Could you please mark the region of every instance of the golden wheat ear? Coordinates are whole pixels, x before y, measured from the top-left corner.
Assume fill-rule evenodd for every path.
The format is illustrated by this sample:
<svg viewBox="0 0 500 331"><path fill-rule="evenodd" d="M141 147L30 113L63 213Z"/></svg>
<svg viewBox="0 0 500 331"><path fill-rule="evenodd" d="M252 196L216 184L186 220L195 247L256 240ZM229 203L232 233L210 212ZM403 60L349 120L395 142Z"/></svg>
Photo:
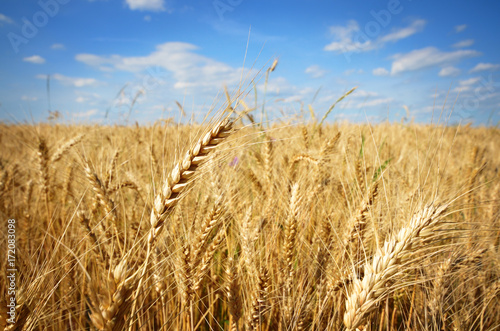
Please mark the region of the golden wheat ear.
<svg viewBox="0 0 500 331"><path fill-rule="evenodd" d="M232 132L233 121L227 117L216 123L209 132L208 132L193 146L187 152L181 161L174 168L155 197L154 204L150 219L151 229L148 242L153 242L159 234L168 215L177 204L180 198L185 191L186 187L195 174L200 164L207 159L208 155L215 147L226 139Z"/></svg>
<svg viewBox="0 0 500 331"><path fill-rule="evenodd" d="M150 228L148 236L146 255L143 265L137 272L130 277L131 281L136 278L139 281L135 295L131 314L135 314L135 307L137 300L137 296L143 282L148 268L150 256L156 239L163 229L166 219L176 206L187 189L188 184L194 179L198 169L202 163L207 160L209 154L233 132L233 125L234 121L228 115L214 124L186 153L182 159L174 168L156 195L150 218Z"/></svg>
<svg viewBox="0 0 500 331"><path fill-rule="evenodd" d="M346 302L346 311L344 315L344 324L348 330L354 330L365 323L366 316L376 308L381 299L385 297L388 293L387 282L394 277L397 273L401 271L399 267L404 257L408 255L422 232L435 226L442 220L442 216L448 207L448 203L440 206L430 205L426 207L414 214L408 225L400 230L393 238L385 242L384 246L378 249L371 262L366 263L364 267L364 275L363 279L354 278L351 289Z"/></svg>

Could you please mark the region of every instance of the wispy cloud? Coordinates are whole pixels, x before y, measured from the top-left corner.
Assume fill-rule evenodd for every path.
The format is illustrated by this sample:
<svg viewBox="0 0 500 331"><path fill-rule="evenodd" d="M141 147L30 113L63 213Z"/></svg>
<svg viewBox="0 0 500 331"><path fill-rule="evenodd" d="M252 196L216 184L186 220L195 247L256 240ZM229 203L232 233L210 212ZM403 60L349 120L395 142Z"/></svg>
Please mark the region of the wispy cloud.
<svg viewBox="0 0 500 331"><path fill-rule="evenodd" d="M25 62L27 62L35 64L41 64L45 63L45 59L38 55L34 55L29 57L24 57L23 60Z"/></svg>
<svg viewBox="0 0 500 331"><path fill-rule="evenodd" d="M465 24L461 24L463 25L458 25L454 27L455 32L458 33L459 33L465 30L468 26Z"/></svg>
<svg viewBox="0 0 500 331"><path fill-rule="evenodd" d="M446 77L457 76L459 73L460 75L461 70L455 67L451 66L447 66L447 67L442 68L438 74L438 75L442 77Z"/></svg>
<svg viewBox="0 0 500 331"><path fill-rule="evenodd" d="M481 55L480 52L473 50L460 50L449 52L444 52L434 47L426 47L426 48L415 50L405 54L397 54L393 56L394 60L392 64L391 74L397 74L409 71L413 71L440 65L445 65L462 60L462 59Z"/></svg>
<svg viewBox="0 0 500 331"><path fill-rule="evenodd" d="M131 10L150 11L162 11L166 10L165 4L165 0L126 0L125 2Z"/></svg>
<svg viewBox="0 0 500 331"><path fill-rule="evenodd" d="M363 98L363 102L369 99L371 100L375 97L379 96L379 94L375 92L361 89L357 89L351 94L346 99L344 104L344 102L339 106L343 109L348 108L352 108L351 101L352 101L356 104L363 103L359 100ZM329 94L318 99L321 102L329 103L338 101L339 95L334 93L333 94ZM345 90L344 93L348 91L349 90Z"/></svg>
<svg viewBox="0 0 500 331"><path fill-rule="evenodd" d="M415 20L407 27L395 29L389 33L384 35L380 35L373 38L368 37L368 34L361 30L359 24L354 20L349 20L346 26L334 26L330 27L330 33L334 36L334 41L324 47L324 50L340 53L347 52L365 52L380 48L381 48L388 43L394 43L398 41L409 37L414 34L422 31L426 24L426 20L418 19L420 20Z"/></svg>
<svg viewBox="0 0 500 331"><path fill-rule="evenodd" d="M90 107L103 106L103 104L106 104L106 106L109 106L109 98L104 101L101 95L92 91L88 89L77 89L73 91L75 92L76 98L74 99L76 103L84 104ZM103 84L98 84L101 85Z"/></svg>
<svg viewBox="0 0 500 331"><path fill-rule="evenodd" d="M484 63L478 63L475 67L470 70L469 73L473 73L483 71L495 70L500 69L500 64Z"/></svg>
<svg viewBox="0 0 500 331"><path fill-rule="evenodd" d="M474 78L464 79L466 80L461 80L458 82L458 86L453 89L452 92L455 93L460 93L462 94L471 91L474 86L480 82L481 78L479 77L472 77Z"/></svg>
<svg viewBox="0 0 500 331"><path fill-rule="evenodd" d="M26 101L37 101L38 99L37 97L24 95L21 98L21 100Z"/></svg>
<svg viewBox="0 0 500 331"><path fill-rule="evenodd" d="M374 69L373 68L372 74L376 76L385 76L389 75L389 71L386 69L382 67Z"/></svg>
<svg viewBox="0 0 500 331"><path fill-rule="evenodd" d="M363 69L348 69L343 72L344 75L349 76L353 74L362 74L364 73Z"/></svg>
<svg viewBox="0 0 500 331"><path fill-rule="evenodd" d="M356 102L353 104L346 106L348 108L352 108L359 109L363 108L374 107L382 105L386 105L390 103L395 99L392 98L375 98L377 99L373 99L366 101Z"/></svg>
<svg viewBox="0 0 500 331"><path fill-rule="evenodd" d="M66 85L70 85L75 87L94 86L98 85L101 83L99 81L93 78L82 78L70 77L59 74L58 75L57 73L50 76L52 80L53 79L59 81ZM41 74L36 76L36 78L41 79L47 79L47 75Z"/></svg>
<svg viewBox="0 0 500 331"><path fill-rule="evenodd" d="M400 40L405 39L419 32L423 31L426 24L425 20L420 19L412 22L408 27L397 29L390 33L382 37L379 42L382 43L392 42L396 42Z"/></svg>
<svg viewBox="0 0 500 331"><path fill-rule="evenodd" d="M341 108L346 109L360 109L365 108L374 107L387 104L393 101L395 99L379 96L380 95L376 92L359 89L356 89L349 97L349 101L341 106ZM349 102L350 99L353 102Z"/></svg>
<svg viewBox="0 0 500 331"><path fill-rule="evenodd" d="M2 26L4 24L12 24L15 22L12 19L5 15L0 13L0 26Z"/></svg>
<svg viewBox="0 0 500 331"><path fill-rule="evenodd" d="M262 92L267 91L267 93L276 96L282 97L286 97L292 95L297 95L300 90L299 88L293 85L284 77L279 76L268 80L270 81L266 84L263 82L257 85L258 92Z"/></svg>
<svg viewBox="0 0 500 331"><path fill-rule="evenodd" d="M452 47L457 48L463 48L472 46L474 44L474 40L472 39L467 39L458 42L452 45Z"/></svg>
<svg viewBox="0 0 500 331"><path fill-rule="evenodd" d="M175 81L174 88L179 89L205 88L211 90L221 88L224 84L231 85L237 84L240 80L241 76L241 69L232 67L226 64L205 56L194 53L199 48L192 44L180 42L168 42L157 46L155 51L148 55L144 56L126 57L118 55L102 56L91 54L79 54L75 56L76 60L84 63L90 66L98 68L103 71L110 71L114 70L139 73L147 69L154 68L154 72L150 74L152 79L162 80L167 77L165 70L171 73Z"/></svg>
<svg viewBox="0 0 500 331"><path fill-rule="evenodd" d="M51 45L51 49L56 50L65 50L66 48L63 44L59 43L54 43L56 44Z"/></svg>
<svg viewBox="0 0 500 331"><path fill-rule="evenodd" d="M305 73L310 75L313 78L319 78L324 76L324 75L328 72L320 67L321 66L316 65L312 65L307 68L306 67Z"/></svg>
<svg viewBox="0 0 500 331"><path fill-rule="evenodd" d="M469 79L464 80L460 80L459 83L460 86L471 86L477 84L480 80L482 78L478 77L474 77Z"/></svg>
<svg viewBox="0 0 500 331"><path fill-rule="evenodd" d="M368 91L360 89L356 89L351 95L350 97L353 98L361 98L374 97L378 96L378 93L372 91Z"/></svg>
<svg viewBox="0 0 500 331"><path fill-rule="evenodd" d="M90 117L98 113L100 111L97 109L90 109L90 110L82 112L77 112L72 114L73 116L74 117L79 118L86 117Z"/></svg>

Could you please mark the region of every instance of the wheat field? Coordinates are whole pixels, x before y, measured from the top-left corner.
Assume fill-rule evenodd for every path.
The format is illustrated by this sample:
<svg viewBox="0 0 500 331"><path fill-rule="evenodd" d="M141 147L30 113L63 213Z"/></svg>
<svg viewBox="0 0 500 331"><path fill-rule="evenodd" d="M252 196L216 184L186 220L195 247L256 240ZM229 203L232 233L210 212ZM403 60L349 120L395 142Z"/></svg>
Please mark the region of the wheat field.
<svg viewBox="0 0 500 331"><path fill-rule="evenodd" d="M48 124L26 125L0 124L0 178L1 252L8 251L7 220L15 219L16 242L15 323L11 323L8 306L7 258L2 257L0 329L5 330L499 330L500 326L500 183L497 176L500 163L500 129L385 122L376 125L299 123L264 126L252 125L245 119L223 113L203 125L179 125L166 121L150 126L97 126Z"/></svg>

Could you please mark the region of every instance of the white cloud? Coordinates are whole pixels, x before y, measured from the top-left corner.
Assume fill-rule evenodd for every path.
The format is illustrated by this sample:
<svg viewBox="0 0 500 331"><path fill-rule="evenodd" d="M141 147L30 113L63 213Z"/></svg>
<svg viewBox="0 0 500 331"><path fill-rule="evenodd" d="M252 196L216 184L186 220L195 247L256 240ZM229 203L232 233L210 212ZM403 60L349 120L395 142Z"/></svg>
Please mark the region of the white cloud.
<svg viewBox="0 0 500 331"><path fill-rule="evenodd" d="M469 73L491 70L496 70L500 68L500 64L484 63L478 63L475 67L470 70Z"/></svg>
<svg viewBox="0 0 500 331"><path fill-rule="evenodd" d="M349 75L357 73L360 74L364 73L363 69L349 69L343 72L344 75L349 76Z"/></svg>
<svg viewBox="0 0 500 331"><path fill-rule="evenodd" d="M451 91L454 93L460 93L464 94L466 92L472 92L473 88L481 81L481 77L473 77L465 80L461 80L457 83L460 85L456 87Z"/></svg>
<svg viewBox="0 0 500 331"><path fill-rule="evenodd" d="M477 98L481 101L482 101L493 98L497 98L500 94L500 93L486 93L488 94L481 95Z"/></svg>
<svg viewBox="0 0 500 331"><path fill-rule="evenodd" d="M0 25L1 27L4 23L9 24L13 24L14 22L13 20L5 15L0 13Z"/></svg>
<svg viewBox="0 0 500 331"><path fill-rule="evenodd" d="M267 92L267 94L273 97L275 101L283 102L287 103L292 102L303 101L310 98L317 90L313 88L308 87L300 88L290 83L286 78L280 76L270 79L269 80L266 88L264 81L256 86L259 93L264 93L265 89ZM270 103L266 103L266 107L271 107L273 103L269 102ZM280 108L275 108L276 111Z"/></svg>
<svg viewBox="0 0 500 331"><path fill-rule="evenodd" d="M352 98L359 97L364 97L362 98L373 97L378 96L378 93L375 92L358 89L357 89L348 97L354 97Z"/></svg>
<svg viewBox="0 0 500 331"><path fill-rule="evenodd" d="M290 94L296 91L294 90L292 91L293 88L287 80L283 77L276 77L274 78L269 80L267 84L263 83L262 83L257 86L258 90L258 92L262 92L262 93L267 90L267 93L275 94L279 95L280 94Z"/></svg>
<svg viewBox="0 0 500 331"><path fill-rule="evenodd" d="M38 99L37 97L27 96L28 95L23 95L21 98L21 100L26 101L37 101Z"/></svg>
<svg viewBox="0 0 500 331"><path fill-rule="evenodd" d="M146 15L145 17L144 15L144 19L146 22L150 22L152 19L150 15Z"/></svg>
<svg viewBox="0 0 500 331"><path fill-rule="evenodd" d="M365 99L378 96L378 93L364 90L360 89L357 89L349 95L342 103L341 107L342 109L349 108L351 100L358 100L361 98ZM350 89L346 89L340 92L337 91L329 93L319 98L318 101L321 103L328 103L330 106L332 102L337 101L340 96L346 92Z"/></svg>
<svg viewBox="0 0 500 331"><path fill-rule="evenodd" d="M444 77L457 76L461 71L461 70L455 67L451 66L447 66L447 67L442 68L438 74L439 76Z"/></svg>
<svg viewBox="0 0 500 331"><path fill-rule="evenodd" d="M81 96L78 97L74 100L78 103L82 103L86 101L87 99Z"/></svg>
<svg viewBox="0 0 500 331"><path fill-rule="evenodd" d="M372 73L374 74L372 75L379 76L385 76L389 74L389 71L386 69L381 67L379 68L373 69Z"/></svg>
<svg viewBox="0 0 500 331"><path fill-rule="evenodd" d="M394 31L381 38L380 41L384 43L389 42L394 42L407 38L416 33L421 32L424 28L426 24L425 20L419 19L421 20L416 20L412 22L409 26L405 28L397 29Z"/></svg>
<svg viewBox="0 0 500 331"><path fill-rule="evenodd" d="M56 44L51 45L51 49L56 50L64 50L66 49L64 45L59 43L54 43Z"/></svg>
<svg viewBox="0 0 500 331"><path fill-rule="evenodd" d="M77 54L75 57L76 60L84 63L91 66L99 66L106 63L112 63L114 62L112 58L108 58L108 59L95 55L91 54L87 54L83 53L84 54ZM115 59L118 60L121 58L117 55L114 55Z"/></svg>
<svg viewBox="0 0 500 331"><path fill-rule="evenodd" d="M375 97L377 97L379 94L375 92L363 90L361 89L357 89L349 95L345 100L346 102L347 103L340 107L346 108L350 108L350 104L347 104L352 100L357 100L362 99L366 100ZM328 95L323 97L318 100L321 102L326 102L328 103L337 101L339 97L339 95L335 94L330 94ZM344 93L348 91L349 90L345 90ZM355 101L358 102L360 101Z"/></svg>
<svg viewBox="0 0 500 331"><path fill-rule="evenodd" d="M168 42L157 46L155 51L146 56L124 57L119 55L103 56L99 56L91 54L79 54L75 56L76 60L84 63L90 66L98 68L103 71L115 70L139 73L146 70L144 78L150 77L159 81L163 81L167 76L171 76L175 79L174 88L179 89L186 89L203 88L211 90L221 88L224 84L231 85L239 83L241 76L241 69L232 67L226 64L204 56L194 52L199 48L192 44L180 42Z"/></svg>
<svg viewBox="0 0 500 331"><path fill-rule="evenodd" d="M467 25L465 24L461 24L463 25L458 25L454 27L456 33L458 33L464 31L467 27Z"/></svg>
<svg viewBox="0 0 500 331"><path fill-rule="evenodd" d="M432 105L433 106L425 106L420 108L414 109L411 110L411 114L416 115L423 114L427 114L432 113L436 110L436 106Z"/></svg>
<svg viewBox="0 0 500 331"><path fill-rule="evenodd" d="M319 78L324 76L324 75L328 72L320 67L321 66L316 65L312 65L307 68L306 67L305 73L310 75L313 78Z"/></svg>
<svg viewBox="0 0 500 331"><path fill-rule="evenodd" d="M471 87L469 86L458 86L451 90L452 93L463 94L463 93L471 90Z"/></svg>
<svg viewBox="0 0 500 331"><path fill-rule="evenodd" d="M150 11L164 11L165 9L165 4L164 0L126 0L126 3L131 10Z"/></svg>
<svg viewBox="0 0 500 331"><path fill-rule="evenodd" d="M393 98L378 98L372 100L359 102L353 105L346 106L346 108L352 108L359 109L369 107L373 107L381 105L385 105L393 101Z"/></svg>
<svg viewBox="0 0 500 331"><path fill-rule="evenodd" d="M75 87L94 86L98 85L99 83L100 82L93 78L82 78L68 77L57 73L50 76L52 80L53 79L59 81L66 85L71 85ZM36 78L41 79L47 79L47 75L40 74L42 75L37 75Z"/></svg>
<svg viewBox="0 0 500 331"><path fill-rule="evenodd" d="M457 48L463 48L468 47L474 44L474 40L472 39L465 39L467 40L463 40L452 45L452 47Z"/></svg>
<svg viewBox="0 0 500 331"><path fill-rule="evenodd" d="M89 117L98 113L98 109L90 109L90 110L83 112L81 112L73 113L73 116L78 118L81 117Z"/></svg>
<svg viewBox="0 0 500 331"><path fill-rule="evenodd" d="M24 56L23 61L35 64L41 64L45 63L45 59L38 55L34 55L29 57L25 57Z"/></svg>
<svg viewBox="0 0 500 331"><path fill-rule="evenodd" d="M358 23L354 20L349 20L346 26L334 26L330 27L330 31L334 38L333 42L325 46L324 50L340 53L349 52L364 52L380 48L389 42L393 43L408 37L423 30L427 21L423 20L415 20L408 26L404 28L396 29L386 35L369 37L370 33L362 32Z"/></svg>
<svg viewBox="0 0 500 331"><path fill-rule="evenodd" d="M75 57L76 60L84 63L90 66L96 67L100 70L106 72L110 72L116 70L113 65L121 61L121 57L117 55L113 55L108 57L103 57L91 54L77 54Z"/></svg>
<svg viewBox="0 0 500 331"><path fill-rule="evenodd" d="M457 62L464 58L473 57L482 54L474 50L459 50L451 52L443 52L434 47L426 47L426 48L415 50L405 54L397 54L393 56L394 60L392 64L391 74L396 74L408 71L412 71L439 65L445 65L453 62Z"/></svg>
<svg viewBox="0 0 500 331"><path fill-rule="evenodd" d="M460 86L471 86L476 84L480 81L480 77L475 77L465 80L460 80L459 83Z"/></svg>

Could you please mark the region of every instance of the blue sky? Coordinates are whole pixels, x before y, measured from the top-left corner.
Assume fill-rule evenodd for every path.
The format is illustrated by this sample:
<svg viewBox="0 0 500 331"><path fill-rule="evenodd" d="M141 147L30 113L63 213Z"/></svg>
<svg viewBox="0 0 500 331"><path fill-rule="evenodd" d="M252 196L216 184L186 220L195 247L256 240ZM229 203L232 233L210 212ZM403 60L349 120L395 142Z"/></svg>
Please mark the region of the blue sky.
<svg viewBox="0 0 500 331"><path fill-rule="evenodd" d="M264 100L264 73L276 57L280 59L276 70L270 73L265 102L271 118L310 120L309 104L320 118L335 100L354 86L359 88L341 103L328 119L359 122L400 121L407 113L418 122L436 122L443 107L447 115L453 107L449 123L462 121L496 125L500 118L500 46L498 42L500 1L418 1L414 0L366 1L307 1L213 0L205 1L183 0L42 0L38 1L3 0L0 10L0 120L12 122L35 122L48 120L49 110L61 112L64 122L127 123L152 123L161 118L173 117L175 121L200 120L226 84L231 92L243 79L249 93L245 101L250 108L255 106L255 88L257 92L257 120ZM175 101L182 103L187 114L183 119ZM50 75L50 106L47 90L47 75ZM249 82L256 74L257 78L254 86ZM135 105L129 107L137 95Z"/></svg>

